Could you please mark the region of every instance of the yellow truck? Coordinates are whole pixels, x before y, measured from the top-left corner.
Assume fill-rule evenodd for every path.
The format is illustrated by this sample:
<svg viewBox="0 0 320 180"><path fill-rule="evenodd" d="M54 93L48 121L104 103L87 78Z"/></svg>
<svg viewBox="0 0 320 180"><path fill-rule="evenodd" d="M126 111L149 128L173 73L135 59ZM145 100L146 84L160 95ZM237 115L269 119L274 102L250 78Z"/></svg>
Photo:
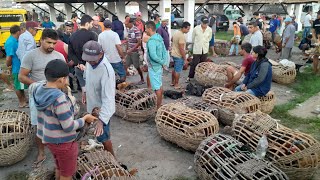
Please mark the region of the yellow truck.
<svg viewBox="0 0 320 180"><path fill-rule="evenodd" d="M10 27L14 25L19 25L19 27L22 22L26 22L27 20L27 11L24 9L0 9L0 46L1 50L4 50L4 45L6 41L10 35ZM42 34L42 32L43 31L39 30L34 38L35 38L36 43L38 44Z"/></svg>

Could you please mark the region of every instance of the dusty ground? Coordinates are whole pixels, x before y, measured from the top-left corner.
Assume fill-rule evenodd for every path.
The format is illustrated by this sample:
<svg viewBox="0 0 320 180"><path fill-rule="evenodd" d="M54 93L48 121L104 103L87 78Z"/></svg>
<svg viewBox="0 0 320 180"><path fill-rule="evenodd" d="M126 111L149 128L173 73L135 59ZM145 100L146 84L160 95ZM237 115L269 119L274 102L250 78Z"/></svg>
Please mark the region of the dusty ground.
<svg viewBox="0 0 320 180"><path fill-rule="evenodd" d="M129 166L129 169L133 168L137 168L139 172L136 179L147 180L171 180L180 177L185 177L189 179L196 179L196 175L193 168L193 153L184 150L171 143L167 142L160 137L157 131L154 120L151 119L146 122L138 124L128 122L120 119L114 116L111 120L111 127L112 139L115 151L119 161ZM5 179L11 173L19 171L30 172L32 169L31 165L36 156L36 148L32 147L27 157L22 161L12 166L0 168L0 180ZM276 94L277 100L277 104L282 104L293 98L295 95L292 90L285 86L272 83L272 89ZM16 108L18 104L17 104L15 95L12 93L3 93L0 98L0 110L10 108ZM222 57L213 59L215 62L232 61L237 63L241 63L241 57ZM48 158L44 164L47 167L53 167L54 163L49 152L47 151ZM170 89L169 85L171 76L164 76L164 89ZM184 82L187 76L187 72L184 70L181 80L183 86L185 86ZM271 59L277 59L277 55L272 52L268 54ZM138 81L137 77L129 77L129 81ZM299 62L300 56L294 56L294 61ZM165 98L164 103L170 102L171 100ZM28 112L28 109L23 109L27 112Z"/></svg>

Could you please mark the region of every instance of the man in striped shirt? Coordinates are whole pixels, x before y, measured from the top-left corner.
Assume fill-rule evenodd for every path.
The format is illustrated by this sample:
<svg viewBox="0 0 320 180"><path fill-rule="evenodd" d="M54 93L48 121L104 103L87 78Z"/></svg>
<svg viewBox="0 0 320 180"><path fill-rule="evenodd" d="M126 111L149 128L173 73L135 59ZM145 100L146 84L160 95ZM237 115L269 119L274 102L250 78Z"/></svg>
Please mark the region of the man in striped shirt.
<svg viewBox="0 0 320 180"><path fill-rule="evenodd" d="M81 118L74 120L74 108L70 100L61 90L67 86L68 82L68 66L63 60L55 59L48 63L45 69L45 75L47 82L40 82L32 84L33 88L33 96L38 113L37 135L42 141L50 150L56 162L56 179L72 179L72 177L76 171L76 162L78 154L78 145L75 141L77 135L76 130L84 126L85 122L92 123L96 118L89 114Z"/></svg>

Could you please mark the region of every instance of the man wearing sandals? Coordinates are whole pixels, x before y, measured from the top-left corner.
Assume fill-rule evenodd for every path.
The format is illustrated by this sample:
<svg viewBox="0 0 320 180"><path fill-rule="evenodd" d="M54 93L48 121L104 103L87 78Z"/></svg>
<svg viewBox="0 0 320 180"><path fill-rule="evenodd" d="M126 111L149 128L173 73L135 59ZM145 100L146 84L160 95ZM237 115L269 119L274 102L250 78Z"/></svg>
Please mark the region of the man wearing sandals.
<svg viewBox="0 0 320 180"><path fill-rule="evenodd" d="M54 47L58 39L58 35L56 31L52 29L45 29L42 34L41 41L41 46L27 53L24 57L22 61L18 78L20 82L29 85L29 101L31 121L31 125L37 126L37 111L33 97L33 88L32 84L36 82L47 80L46 79L44 72L46 66L51 60L58 59L65 60L64 56L60 52L54 51ZM38 154L37 159L34 164L35 167L41 166L42 163L46 158L44 150L44 146L40 138L36 137L36 142L38 146Z"/></svg>

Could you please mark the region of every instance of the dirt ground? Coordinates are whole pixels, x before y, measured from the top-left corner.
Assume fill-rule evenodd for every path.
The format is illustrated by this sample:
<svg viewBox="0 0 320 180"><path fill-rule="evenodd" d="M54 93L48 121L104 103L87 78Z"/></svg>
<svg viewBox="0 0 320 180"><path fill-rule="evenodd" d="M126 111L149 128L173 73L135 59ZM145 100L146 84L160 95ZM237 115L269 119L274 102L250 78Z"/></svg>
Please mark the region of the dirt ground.
<svg viewBox="0 0 320 180"><path fill-rule="evenodd" d="M125 121L117 117L113 116L111 120L111 138L113 142L115 152L118 160L130 168L128 169L137 168L139 172L136 177L142 180L172 180L181 177L192 180L197 179L195 172L194 173L193 153L184 150L171 143L167 142L160 137L156 128L154 119L150 119L146 122L138 124ZM36 157L36 149L33 145L28 155L24 160L12 166L0 168L0 179L5 180L7 176L11 173L19 171L28 172L32 171L32 163ZM277 100L277 104L282 104L293 98L296 94L289 88L285 86L272 83L272 89L276 94ZM0 110L11 108L16 108L18 105L14 93L3 93L0 97ZM239 56L237 57L221 57L212 59L215 62L232 61L239 64L242 58ZM46 152L48 159L45 161L44 166L51 168L55 165L49 151ZM164 89L170 89L170 83L171 75L164 75ZM187 76L187 71L183 71L180 83L185 87L186 84L184 82ZM270 52L268 56L272 59L277 59L277 55L273 52ZM302 63L300 56L293 56L293 61ZM138 76L128 78L129 81L138 81ZM165 99L164 104L173 101L171 99ZM23 110L29 112L28 108ZM146 85L142 85L141 87L146 87Z"/></svg>

